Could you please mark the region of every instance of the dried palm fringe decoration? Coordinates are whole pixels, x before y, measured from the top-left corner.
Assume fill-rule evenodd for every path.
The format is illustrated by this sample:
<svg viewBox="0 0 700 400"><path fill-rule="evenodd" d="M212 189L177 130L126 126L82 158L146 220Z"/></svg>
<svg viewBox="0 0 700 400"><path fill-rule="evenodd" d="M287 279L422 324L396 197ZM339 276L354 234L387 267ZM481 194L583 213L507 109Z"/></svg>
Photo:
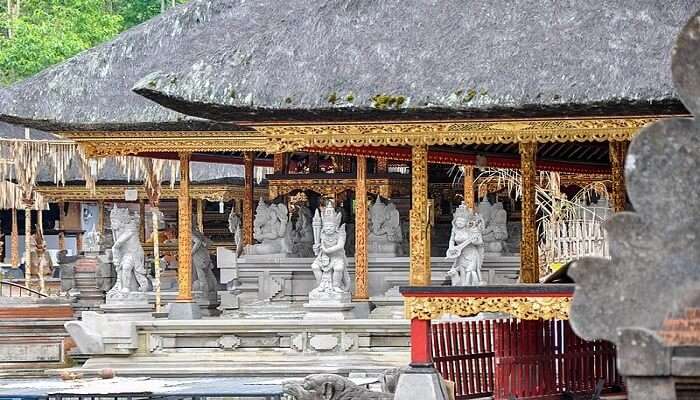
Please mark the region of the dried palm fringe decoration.
<svg viewBox="0 0 700 400"><path fill-rule="evenodd" d="M547 274L551 266L587 256L609 257L609 252L606 234L603 224L607 218L609 213L598 207L587 206L595 195L603 199L610 200L607 188L608 180L592 182L581 189L570 199L560 191L561 177L559 172L540 171L536 192L536 201L537 213L542 216L538 219L540 265L546 268L542 273ZM496 187L505 189L514 200L522 198L522 184L521 171L514 169L480 168L480 173L475 179L481 193L485 193L484 189L494 182ZM454 176L455 185L464 175L464 166L454 165L451 172Z"/></svg>

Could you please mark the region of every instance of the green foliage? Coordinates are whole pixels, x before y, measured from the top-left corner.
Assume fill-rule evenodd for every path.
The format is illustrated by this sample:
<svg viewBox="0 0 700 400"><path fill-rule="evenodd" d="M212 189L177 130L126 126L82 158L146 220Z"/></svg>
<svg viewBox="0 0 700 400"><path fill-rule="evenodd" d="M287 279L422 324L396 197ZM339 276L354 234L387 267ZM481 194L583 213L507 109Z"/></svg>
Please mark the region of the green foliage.
<svg viewBox="0 0 700 400"><path fill-rule="evenodd" d="M161 0L22 0L19 18L10 22L4 1L0 3L0 84L9 84L32 75L54 64L61 62L74 55L112 38L122 31L151 18L161 12ZM176 0L179 5L188 0ZM170 5L173 0L166 0L166 5ZM11 30L12 36L7 36Z"/></svg>

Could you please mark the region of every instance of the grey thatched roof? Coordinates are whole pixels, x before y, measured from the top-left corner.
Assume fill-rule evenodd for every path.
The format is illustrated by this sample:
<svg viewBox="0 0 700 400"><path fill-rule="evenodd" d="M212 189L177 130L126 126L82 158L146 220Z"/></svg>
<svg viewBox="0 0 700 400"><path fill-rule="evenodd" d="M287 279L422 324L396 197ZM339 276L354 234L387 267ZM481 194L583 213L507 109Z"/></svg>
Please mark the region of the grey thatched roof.
<svg viewBox="0 0 700 400"><path fill-rule="evenodd" d="M0 139L26 139L26 129L28 129L21 126L10 124L0 121ZM29 135L29 139L36 140L55 140L59 138L56 135L46 132L34 129L29 129Z"/></svg>
<svg viewBox="0 0 700 400"><path fill-rule="evenodd" d="M391 0L373 1L351 0L258 0L195 0L132 29L108 42L15 85L0 95L0 118L24 122L35 121L45 128L136 125L183 124L184 116L134 94L131 89L170 108L201 117L226 121L321 120L339 119L452 117L524 115L677 112L684 109L676 102L667 61L673 40L686 20L700 7L700 0L602 0L598 1L552 0Z"/></svg>

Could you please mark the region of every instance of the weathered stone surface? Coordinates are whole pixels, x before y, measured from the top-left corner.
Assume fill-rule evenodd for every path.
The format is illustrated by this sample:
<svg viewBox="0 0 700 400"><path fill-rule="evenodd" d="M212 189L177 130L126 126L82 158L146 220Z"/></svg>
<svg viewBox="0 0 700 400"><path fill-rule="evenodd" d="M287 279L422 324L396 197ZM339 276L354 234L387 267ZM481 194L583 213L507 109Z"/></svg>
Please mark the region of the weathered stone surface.
<svg viewBox="0 0 700 400"><path fill-rule="evenodd" d="M301 384L296 382L288 382L284 384L284 389L285 393L297 400L315 400L319 399L332 400L391 400L395 397L392 393L374 392L355 384L347 378L341 376L329 374L308 375Z"/></svg>

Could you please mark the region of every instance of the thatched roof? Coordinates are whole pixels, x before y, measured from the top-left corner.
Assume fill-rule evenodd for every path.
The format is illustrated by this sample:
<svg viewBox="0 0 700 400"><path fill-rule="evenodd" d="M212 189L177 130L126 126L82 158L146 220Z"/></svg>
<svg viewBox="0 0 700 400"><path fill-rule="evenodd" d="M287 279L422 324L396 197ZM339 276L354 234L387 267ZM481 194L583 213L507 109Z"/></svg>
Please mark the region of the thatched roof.
<svg viewBox="0 0 700 400"><path fill-rule="evenodd" d="M119 35L115 40L80 54L0 93L0 118L47 128L104 128L185 126L186 117L134 94L133 90L170 108L196 116L226 121L338 120L447 117L630 114L683 112L675 97L667 61L673 40L688 17L700 8L700 0L613 0L564 2L551 0L477 1L451 0L291 0L285 1L195 0Z"/></svg>

